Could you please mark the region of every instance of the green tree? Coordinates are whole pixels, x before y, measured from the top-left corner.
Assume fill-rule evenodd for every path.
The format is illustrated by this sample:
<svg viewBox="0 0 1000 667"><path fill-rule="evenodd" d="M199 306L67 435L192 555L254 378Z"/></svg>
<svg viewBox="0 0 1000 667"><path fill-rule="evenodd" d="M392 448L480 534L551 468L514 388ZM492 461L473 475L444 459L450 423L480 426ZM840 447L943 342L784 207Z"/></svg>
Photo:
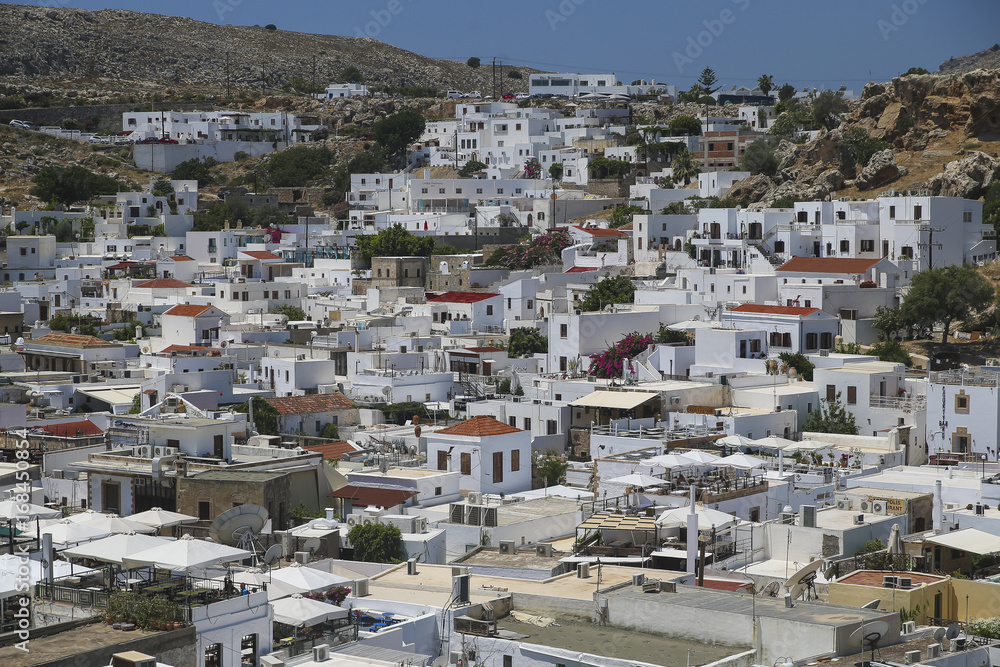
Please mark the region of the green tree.
<svg viewBox="0 0 1000 667"><path fill-rule="evenodd" d="M324 146L314 147L299 145L269 155L263 166L266 184L275 187L303 187L326 171L332 163L333 157L329 149Z"/></svg>
<svg viewBox="0 0 1000 667"><path fill-rule="evenodd" d="M519 327L511 330L507 350L508 356L511 358L521 357L525 355L544 353L548 351L548 340L538 329L531 327Z"/></svg>
<svg viewBox="0 0 1000 667"><path fill-rule="evenodd" d="M701 73L697 82L705 91L707 95L711 95L719 89L717 84L718 82L715 71L709 67L705 67Z"/></svg>
<svg viewBox="0 0 1000 667"><path fill-rule="evenodd" d="M473 160L468 160L458 172L458 176L461 178L471 178L475 173L487 169L487 165L481 161Z"/></svg>
<svg viewBox="0 0 1000 667"><path fill-rule="evenodd" d="M876 153L892 147L890 143L882 139L872 138L864 128L859 126L852 126L843 131L843 142L855 164L863 166L867 164L871 157Z"/></svg>
<svg viewBox="0 0 1000 667"><path fill-rule="evenodd" d="M467 61L467 66L474 69L478 69L481 65L481 59L477 57L470 57Z"/></svg>
<svg viewBox="0 0 1000 667"><path fill-rule="evenodd" d="M277 28L275 24L267 24L265 27L266 30L273 32L277 30Z"/></svg>
<svg viewBox="0 0 1000 667"><path fill-rule="evenodd" d="M402 554L402 539L400 530L396 525L376 523L355 525L348 533L348 538L354 549L354 560L359 561L377 563L398 563Z"/></svg>
<svg viewBox="0 0 1000 667"><path fill-rule="evenodd" d="M456 255L460 254L457 248L451 244L447 244L439 245L435 244L434 248L432 250L432 256L447 255Z"/></svg>
<svg viewBox="0 0 1000 667"><path fill-rule="evenodd" d="M884 306L877 306L872 323L873 328L879 333L879 340L892 340L898 338L900 331L907 327L902 315L902 311L898 308L891 308Z"/></svg>
<svg viewBox="0 0 1000 667"><path fill-rule="evenodd" d="M627 276L617 276L605 278L591 287L581 301L579 308L583 311L598 311L610 304L625 304L634 302L635 286Z"/></svg>
<svg viewBox="0 0 1000 667"><path fill-rule="evenodd" d="M520 71L515 69L511 69L507 74L507 78L517 80L523 79L523 75Z"/></svg>
<svg viewBox="0 0 1000 667"><path fill-rule="evenodd" d="M50 204L67 206L80 201L88 201L97 195L116 194L121 187L120 183L112 177L97 174L77 165L67 167L51 166L41 169L32 179L34 186L31 190L31 194Z"/></svg>
<svg viewBox="0 0 1000 667"><path fill-rule="evenodd" d="M868 353L877 356L881 361L898 363L902 363L908 368L913 365L913 361L909 353L898 340L885 340L871 347Z"/></svg>
<svg viewBox="0 0 1000 667"><path fill-rule="evenodd" d="M787 83L778 88L778 96L779 102L784 103L794 98L797 91L795 87Z"/></svg>
<svg viewBox="0 0 1000 667"><path fill-rule="evenodd" d="M423 134L425 127L425 119L420 113L412 109L405 109L390 116L381 119L373 125L373 136L376 142L386 150L388 155L393 156L404 152L408 146Z"/></svg>
<svg viewBox="0 0 1000 667"><path fill-rule="evenodd" d="M758 78L757 83L759 88L766 97L774 87L773 75L763 74Z"/></svg>
<svg viewBox="0 0 1000 667"><path fill-rule="evenodd" d="M279 227L292 221L288 215L280 211L276 205L266 204L255 209L250 212L250 219L251 225L263 228L267 228L272 224Z"/></svg>
<svg viewBox="0 0 1000 667"><path fill-rule="evenodd" d="M646 211L641 206L626 204L618 204L612 211L609 217L609 227L615 229L622 227L629 224L633 221L634 214L641 214Z"/></svg>
<svg viewBox="0 0 1000 667"><path fill-rule="evenodd" d="M841 92L836 92L827 90L820 93L813 102L812 107L813 119L817 127L824 127L831 130L840 124L840 117L846 110L846 103Z"/></svg>
<svg viewBox="0 0 1000 667"><path fill-rule="evenodd" d="M396 224L373 235L359 235L355 239L359 254L363 262L370 265L372 257L431 256L434 245L434 239L430 237L418 236L406 230L401 225Z"/></svg>
<svg viewBox="0 0 1000 667"><path fill-rule="evenodd" d="M682 115L671 119L668 125L668 130L672 136L700 136L702 131L702 126L701 122L698 118L687 115Z"/></svg>
<svg viewBox="0 0 1000 667"><path fill-rule="evenodd" d="M159 179L153 184L151 192L154 196L170 198L176 193L170 181L166 179Z"/></svg>
<svg viewBox="0 0 1000 667"><path fill-rule="evenodd" d="M930 330L936 322L943 325L942 344L946 344L951 323L955 320L964 320L994 304L995 292L990 281L972 265L962 265L931 269L914 274L909 291L901 307L903 320L906 325Z"/></svg>
<svg viewBox="0 0 1000 667"><path fill-rule="evenodd" d="M279 411L275 408L263 398L259 397L253 397L253 413L254 427L257 432L262 435L279 435L278 419L279 415ZM239 413L248 414L250 401L232 406L233 411Z"/></svg>
<svg viewBox="0 0 1000 667"><path fill-rule="evenodd" d="M673 177L675 181L682 181L686 187L693 179L696 179L701 170L700 166L690 151L684 150L677 154L672 161Z"/></svg>
<svg viewBox="0 0 1000 667"><path fill-rule="evenodd" d="M176 180L193 180L198 182L199 187L208 186L214 184L214 178L211 169L219 163L213 158L209 157L204 159L195 158L179 163L171 173L171 179Z"/></svg>
<svg viewBox="0 0 1000 667"><path fill-rule="evenodd" d="M834 401L820 400L820 407L809 414L802 429L807 432L857 435L859 431L854 414L848 411L840 401L840 394L838 393Z"/></svg>
<svg viewBox="0 0 1000 667"><path fill-rule="evenodd" d="M137 392L134 396L129 410L127 414L140 414L141 410L141 399L142 393Z"/></svg>
<svg viewBox="0 0 1000 667"><path fill-rule="evenodd" d="M780 139L773 137L761 137L749 144L741 157L740 166L743 171L748 171L753 174L762 174L773 177L777 172L780 162L776 152Z"/></svg>
<svg viewBox="0 0 1000 667"><path fill-rule="evenodd" d="M539 457L536 462L536 468L546 487L558 485L564 481L568 463L554 450L548 450L544 455Z"/></svg>
<svg viewBox="0 0 1000 667"><path fill-rule="evenodd" d="M271 313L286 316L289 321L304 321L307 317L305 312L300 308L290 304L282 304L271 308Z"/></svg>
<svg viewBox="0 0 1000 667"><path fill-rule="evenodd" d="M557 162L552 164L551 164L548 171L551 178L556 181L561 180L563 175L564 167L562 162Z"/></svg>
<svg viewBox="0 0 1000 667"><path fill-rule="evenodd" d="M319 436L330 441L338 441L340 440L338 424L333 423L327 423L323 428Z"/></svg>
<svg viewBox="0 0 1000 667"><path fill-rule="evenodd" d="M363 80L363 76L360 70L356 67L352 65L342 70L339 77L342 83L361 83Z"/></svg>
<svg viewBox="0 0 1000 667"><path fill-rule="evenodd" d="M984 224L989 224L993 226L995 230L1000 231L1000 181L997 181L987 190L984 197L983 216L983 220Z"/></svg>
<svg viewBox="0 0 1000 667"><path fill-rule="evenodd" d="M929 74L928 70L924 68L920 67L912 67L902 74L902 77L910 76L915 75L924 75Z"/></svg>
<svg viewBox="0 0 1000 667"><path fill-rule="evenodd" d="M797 373L806 381L813 381L814 365L805 355L798 353L792 353L786 352L779 355L781 362L791 368L795 368Z"/></svg>
<svg viewBox="0 0 1000 667"><path fill-rule="evenodd" d="M689 340L689 336L685 331L681 331L670 329L661 323L657 332L654 337L655 343L662 344L687 343Z"/></svg>
<svg viewBox="0 0 1000 667"><path fill-rule="evenodd" d="M233 225L240 220L249 221L250 210L246 202L241 197L231 196L224 200L212 202L204 209L195 212L193 228L194 231L218 231L223 229L227 220Z"/></svg>

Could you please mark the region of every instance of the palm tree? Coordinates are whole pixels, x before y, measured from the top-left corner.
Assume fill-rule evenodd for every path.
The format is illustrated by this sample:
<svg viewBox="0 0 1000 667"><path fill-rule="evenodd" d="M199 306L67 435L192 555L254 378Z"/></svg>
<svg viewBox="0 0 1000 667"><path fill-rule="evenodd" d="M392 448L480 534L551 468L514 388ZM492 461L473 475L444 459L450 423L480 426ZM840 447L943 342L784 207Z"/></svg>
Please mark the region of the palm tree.
<svg viewBox="0 0 1000 667"><path fill-rule="evenodd" d="M764 96L767 96L774 87L773 80L773 76L765 74L759 77L757 84Z"/></svg>
<svg viewBox="0 0 1000 667"><path fill-rule="evenodd" d="M690 151L685 150L678 153L674 158L672 163L673 171L673 175L675 182L683 179L684 185L688 185L701 171L700 166L695 160Z"/></svg>

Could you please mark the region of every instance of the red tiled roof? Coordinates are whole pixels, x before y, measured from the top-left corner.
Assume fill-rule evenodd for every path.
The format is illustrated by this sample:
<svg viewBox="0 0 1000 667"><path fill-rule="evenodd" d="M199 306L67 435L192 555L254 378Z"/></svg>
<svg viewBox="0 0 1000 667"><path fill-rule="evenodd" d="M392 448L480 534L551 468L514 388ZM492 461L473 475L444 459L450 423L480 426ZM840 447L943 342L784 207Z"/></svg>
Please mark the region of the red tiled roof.
<svg viewBox="0 0 1000 667"><path fill-rule="evenodd" d="M484 346L482 347L475 347L465 348L469 351L479 353L493 352L500 351L504 350L501 348L489 346Z"/></svg>
<svg viewBox="0 0 1000 667"><path fill-rule="evenodd" d="M598 270L598 267L592 267L574 266L567 270L566 273L582 273L587 272L594 271Z"/></svg>
<svg viewBox="0 0 1000 667"><path fill-rule="evenodd" d="M498 293L482 293L455 291L450 291L429 300L429 302L440 303L463 303L468 304L475 303L500 296Z"/></svg>
<svg viewBox="0 0 1000 667"><path fill-rule="evenodd" d="M793 315L798 315L802 316L809 315L818 311L818 308L814 308L782 306L775 306L755 304L743 304L733 309L734 312L742 312L766 314Z"/></svg>
<svg viewBox="0 0 1000 667"><path fill-rule="evenodd" d="M213 306L206 305L180 304L173 307L164 313L166 315L189 317L196 317L201 315L208 311Z"/></svg>
<svg viewBox="0 0 1000 667"><path fill-rule="evenodd" d="M838 583L842 583L865 586L882 587L883 577L890 574L895 575L904 575L911 579L913 585L935 583L944 579L943 576L911 572L867 571L858 571L838 580Z"/></svg>
<svg viewBox="0 0 1000 667"><path fill-rule="evenodd" d="M205 352L207 356L221 356L221 350L205 346L181 345L174 344L167 347L160 351L161 353L182 352Z"/></svg>
<svg viewBox="0 0 1000 667"><path fill-rule="evenodd" d="M175 255L168 258L168 260L172 260L176 262L179 261L196 261L192 257L185 255Z"/></svg>
<svg viewBox="0 0 1000 667"><path fill-rule="evenodd" d="M610 238L614 237L619 238L625 238L629 235L616 229L591 228L587 228L580 226L573 226L577 229L595 237L603 237Z"/></svg>
<svg viewBox="0 0 1000 667"><path fill-rule="evenodd" d="M373 505L377 507L388 508L396 506L417 495L416 491L397 489L391 489L353 485L348 485L328 495L328 497L344 498L350 500L352 505L365 507Z"/></svg>
<svg viewBox="0 0 1000 667"><path fill-rule="evenodd" d="M702 587L715 590L719 590L733 592L739 591L740 589L751 586L753 582L744 582L736 580L714 579L705 578Z"/></svg>
<svg viewBox="0 0 1000 667"><path fill-rule="evenodd" d="M241 254L257 259L263 260L278 259L282 259L281 257L275 254L268 251L241 251Z"/></svg>
<svg viewBox="0 0 1000 667"><path fill-rule="evenodd" d="M105 268L111 270L123 269L138 265L138 262L123 261L106 267Z"/></svg>
<svg viewBox="0 0 1000 667"><path fill-rule="evenodd" d="M333 393L331 394L315 394L311 395L269 398L264 399L282 415L325 412L354 408L354 404L341 393Z"/></svg>
<svg viewBox="0 0 1000 667"><path fill-rule="evenodd" d="M33 343L45 345L67 347L80 348L98 346L109 346L114 344L93 336L57 332L48 334L28 341L29 345Z"/></svg>
<svg viewBox="0 0 1000 667"><path fill-rule="evenodd" d="M149 280L135 285L136 288L184 288L193 287L193 285L184 282L173 278L156 278L158 279Z"/></svg>
<svg viewBox="0 0 1000 667"><path fill-rule="evenodd" d="M341 460L344 454L355 454L358 450L346 441L332 442L306 445L304 448L309 451L323 454L324 460Z"/></svg>
<svg viewBox="0 0 1000 667"><path fill-rule="evenodd" d="M82 421L70 422L41 426L41 428L49 434L58 437L77 437L97 435L103 434L103 431L95 424L87 419Z"/></svg>
<svg viewBox="0 0 1000 667"><path fill-rule="evenodd" d="M521 432L521 429L502 423L491 416L483 416L474 417L453 426L438 430L436 433L450 435L455 435L479 438Z"/></svg>
<svg viewBox="0 0 1000 667"><path fill-rule="evenodd" d="M849 274L863 274L880 262L882 258L874 259L852 258L833 258L801 257L795 256L774 270L781 271L808 273Z"/></svg>

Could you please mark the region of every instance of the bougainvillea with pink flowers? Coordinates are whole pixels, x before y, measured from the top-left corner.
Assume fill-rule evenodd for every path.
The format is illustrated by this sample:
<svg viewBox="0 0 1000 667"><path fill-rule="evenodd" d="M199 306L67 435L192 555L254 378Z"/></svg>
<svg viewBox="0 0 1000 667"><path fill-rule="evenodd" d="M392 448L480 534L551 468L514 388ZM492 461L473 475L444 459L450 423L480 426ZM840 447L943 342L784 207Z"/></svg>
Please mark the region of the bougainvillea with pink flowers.
<svg viewBox="0 0 1000 667"><path fill-rule="evenodd" d="M633 358L647 349L655 340L651 334L641 334L637 332L632 332L603 352L590 355L590 364L588 373L599 378L614 378L622 376L624 360Z"/></svg>
<svg viewBox="0 0 1000 667"><path fill-rule="evenodd" d="M560 262L562 251L573 243L569 234L564 231L551 231L536 237L525 243L503 247L497 250L491 255L486 264L490 266L501 266L513 270L520 270L529 269L539 265Z"/></svg>

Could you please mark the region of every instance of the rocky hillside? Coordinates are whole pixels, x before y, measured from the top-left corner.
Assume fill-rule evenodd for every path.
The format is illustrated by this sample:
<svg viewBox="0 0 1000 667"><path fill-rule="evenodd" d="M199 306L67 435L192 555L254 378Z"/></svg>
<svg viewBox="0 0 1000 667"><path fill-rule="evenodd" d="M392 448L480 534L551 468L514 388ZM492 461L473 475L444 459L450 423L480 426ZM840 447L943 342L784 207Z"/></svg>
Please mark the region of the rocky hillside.
<svg viewBox="0 0 1000 667"><path fill-rule="evenodd" d="M994 44L993 46L980 52L964 56L950 58L938 67L937 74L960 74L969 72L979 69L1000 69L1000 44Z"/></svg>
<svg viewBox="0 0 1000 667"><path fill-rule="evenodd" d="M126 89L122 82L144 82L161 87L185 87L219 95L225 90L227 78L227 53L229 78L234 90L277 91L298 75L306 82L326 83L337 80L339 73L350 65L359 69L366 83L399 86L429 86L444 89L492 91L492 67L471 68L463 62L432 59L368 38L332 36L241 26L220 26L188 19L120 10L89 11L71 8L53 9L28 5L0 4L0 85L6 84L8 94L22 92L17 85L26 79L71 77L81 81L117 80L116 89ZM527 77L521 80L504 78L504 90L526 90Z"/></svg>

